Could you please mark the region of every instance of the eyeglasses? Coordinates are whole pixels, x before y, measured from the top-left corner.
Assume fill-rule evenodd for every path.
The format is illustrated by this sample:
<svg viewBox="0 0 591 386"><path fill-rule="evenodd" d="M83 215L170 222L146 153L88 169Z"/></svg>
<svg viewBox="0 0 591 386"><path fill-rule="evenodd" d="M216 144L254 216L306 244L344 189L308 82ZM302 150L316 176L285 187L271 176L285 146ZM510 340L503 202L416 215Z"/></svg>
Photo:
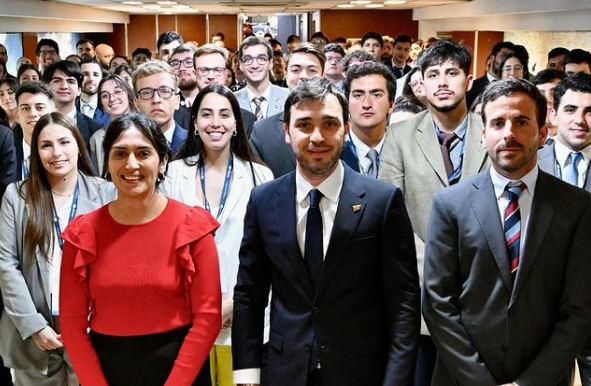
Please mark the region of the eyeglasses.
<svg viewBox="0 0 591 386"><path fill-rule="evenodd" d="M199 67L197 68L198 74L199 76L204 77L202 76L206 76L211 72L213 72L214 76L218 77L222 75L225 71L226 69L223 67L211 67L213 68L207 67Z"/></svg>
<svg viewBox="0 0 591 386"><path fill-rule="evenodd" d="M513 70L514 71L521 71L523 70L523 66L521 65L516 65L512 66L504 66L503 68L503 72L508 73L509 73Z"/></svg>
<svg viewBox="0 0 591 386"><path fill-rule="evenodd" d="M100 98L103 103L108 102L109 102L112 97L114 98L118 98L122 97L125 92L124 90L120 89L115 89L111 94L107 91L102 92L101 91Z"/></svg>
<svg viewBox="0 0 591 386"><path fill-rule="evenodd" d="M328 57L326 58L327 62L332 62L336 64L340 64L342 62L342 58L338 57Z"/></svg>
<svg viewBox="0 0 591 386"><path fill-rule="evenodd" d="M242 63L246 65L251 65L256 58L256 62L260 65L262 65L266 64L269 60L270 59L266 56L264 55L260 55L255 58L251 56L244 56L241 60Z"/></svg>
<svg viewBox="0 0 591 386"><path fill-rule="evenodd" d="M56 50L54 49L50 50L43 50L39 51L39 55L42 56L49 55L53 55L57 54Z"/></svg>
<svg viewBox="0 0 591 386"><path fill-rule="evenodd" d="M181 64L185 66L184 67L188 68L192 68L194 66L194 62L192 58L187 58L183 60L173 60L169 62L170 66L174 69L179 69L181 66Z"/></svg>
<svg viewBox="0 0 591 386"><path fill-rule="evenodd" d="M151 100L157 91L159 97L166 100L171 99L174 94L175 96L175 89L168 87L164 86L159 88L146 88L140 89L137 93L140 99L145 100Z"/></svg>

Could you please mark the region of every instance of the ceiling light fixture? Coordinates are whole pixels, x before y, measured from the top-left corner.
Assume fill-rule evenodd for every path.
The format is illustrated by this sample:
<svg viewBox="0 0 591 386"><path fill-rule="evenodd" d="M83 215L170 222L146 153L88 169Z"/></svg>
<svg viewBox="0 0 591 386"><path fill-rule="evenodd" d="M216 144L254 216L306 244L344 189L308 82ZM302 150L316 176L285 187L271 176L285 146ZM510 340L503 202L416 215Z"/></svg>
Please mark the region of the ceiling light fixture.
<svg viewBox="0 0 591 386"><path fill-rule="evenodd" d="M369 8L380 8L384 7L384 4L383 4L371 3L373 4L368 4L364 7Z"/></svg>
<svg viewBox="0 0 591 386"><path fill-rule="evenodd" d="M370 4L371 2L372 1L362 0L353 0L355 1L351 1L350 4L362 5L366 4Z"/></svg>
<svg viewBox="0 0 591 386"><path fill-rule="evenodd" d="M384 5L398 5L405 4L409 1L403 0L389 0L384 2Z"/></svg>
<svg viewBox="0 0 591 386"><path fill-rule="evenodd" d="M157 10L161 9L161 6L157 4L147 4L142 6L143 8L153 10Z"/></svg>
<svg viewBox="0 0 591 386"><path fill-rule="evenodd" d="M157 4L164 5L174 5L178 4L177 2L173 1L157 1Z"/></svg>
<svg viewBox="0 0 591 386"><path fill-rule="evenodd" d="M191 7L187 5L182 5L183 4L179 5L173 5L172 8L175 9L191 9Z"/></svg>
<svg viewBox="0 0 591 386"><path fill-rule="evenodd" d="M355 6L352 4L341 4L337 5L337 8L352 8Z"/></svg>
<svg viewBox="0 0 591 386"><path fill-rule="evenodd" d="M143 2L135 1L123 1L122 4L129 5L143 5Z"/></svg>

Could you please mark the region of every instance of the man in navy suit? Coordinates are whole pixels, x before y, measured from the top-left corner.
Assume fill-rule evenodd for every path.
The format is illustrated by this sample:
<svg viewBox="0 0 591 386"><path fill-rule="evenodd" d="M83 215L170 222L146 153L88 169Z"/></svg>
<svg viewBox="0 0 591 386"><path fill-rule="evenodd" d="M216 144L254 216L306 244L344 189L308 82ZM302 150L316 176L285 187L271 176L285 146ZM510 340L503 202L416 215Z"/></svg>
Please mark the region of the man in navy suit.
<svg viewBox="0 0 591 386"><path fill-rule="evenodd" d="M234 291L233 340L234 380L238 385L258 384L263 342L264 315L272 285L270 334L268 357L268 378L270 386L340 385L411 385L417 349L420 299L413 233L400 190L393 186L355 172L341 162L339 158L349 126L347 100L327 79L315 77L300 83L286 100L284 130L286 139L291 145L297 161L296 171L257 187L252 192L245 220L245 232L241 248L238 280Z"/></svg>
<svg viewBox="0 0 591 386"><path fill-rule="evenodd" d="M174 113L179 107L180 100L179 91L179 81L177 76L173 69L167 63L160 61L151 61L143 64L136 69L133 74L133 82L136 95L136 102L140 111L154 120L163 132L172 151L173 155L179 150L187 136L187 130L174 121Z"/></svg>
<svg viewBox="0 0 591 386"><path fill-rule="evenodd" d="M371 61L350 68L347 74L345 86L349 101L348 105L351 115L351 127L348 140L345 144L341 157L353 170L360 172L373 178L377 178L379 169L379 156L383 147L389 114L393 111L396 89L396 84L390 71L385 65Z"/></svg>

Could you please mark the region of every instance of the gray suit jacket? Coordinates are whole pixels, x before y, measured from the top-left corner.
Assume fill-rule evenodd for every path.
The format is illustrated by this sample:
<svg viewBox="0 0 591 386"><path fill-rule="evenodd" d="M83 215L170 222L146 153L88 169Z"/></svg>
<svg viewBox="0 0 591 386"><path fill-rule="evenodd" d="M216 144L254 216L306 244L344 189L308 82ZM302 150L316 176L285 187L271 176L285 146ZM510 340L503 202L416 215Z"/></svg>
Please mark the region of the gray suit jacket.
<svg viewBox="0 0 591 386"><path fill-rule="evenodd" d="M285 141L285 134L283 128L283 113L279 113L256 122L255 123L251 134L250 141L251 148L256 156L262 160L271 170L276 178L294 171L296 167L296 160L292 148Z"/></svg>
<svg viewBox="0 0 591 386"><path fill-rule="evenodd" d="M0 353L7 367L23 370L27 370L45 374L48 368L49 352L39 350L30 337L48 325L54 328L49 301L50 285L50 263L37 251L36 256L25 256L24 244L25 228L28 214L26 202L20 195L18 191L22 181L9 186L3 199L0 214L0 286L5 307L0 322ZM113 198L108 190L106 181L96 178L79 175L80 191L77 214L83 214L96 209Z"/></svg>
<svg viewBox="0 0 591 386"><path fill-rule="evenodd" d="M423 275L424 244L433 195L449 185L431 113L424 111L411 119L388 128L384 145L380 159L380 172L379 178L391 183L401 189L405 198L405 203L414 229L419 276ZM485 169L488 163L488 156L481 142L482 121L479 115L470 114L466 134L465 153L460 181L470 177ZM421 334L428 334L427 327L423 324L421 330Z"/></svg>
<svg viewBox="0 0 591 386"><path fill-rule="evenodd" d="M591 287L588 283L591 272L591 194L540 171L537 181L519 266L514 284L511 276L507 248L494 189L489 173L485 172L435 194L426 245L423 296L423 314L438 350L438 356L433 379L433 386L491 386L513 382L523 386L548 386L567 385L573 361L591 331Z"/></svg>
<svg viewBox="0 0 591 386"><path fill-rule="evenodd" d="M538 151L538 164L541 169L546 172L556 177L560 177L560 173L557 173L557 168L555 152L555 143L552 144L543 148ZM589 175L591 170L588 166L587 172L587 176L586 181L584 189L591 192L591 178Z"/></svg>
<svg viewBox="0 0 591 386"><path fill-rule="evenodd" d="M270 96L269 98L267 111L264 117L269 117L283 111L286 99L289 94L289 89L281 87L271 84ZM251 107L251 104L248 95L247 89L246 87L237 91L235 94L239 102L241 108L254 113Z"/></svg>

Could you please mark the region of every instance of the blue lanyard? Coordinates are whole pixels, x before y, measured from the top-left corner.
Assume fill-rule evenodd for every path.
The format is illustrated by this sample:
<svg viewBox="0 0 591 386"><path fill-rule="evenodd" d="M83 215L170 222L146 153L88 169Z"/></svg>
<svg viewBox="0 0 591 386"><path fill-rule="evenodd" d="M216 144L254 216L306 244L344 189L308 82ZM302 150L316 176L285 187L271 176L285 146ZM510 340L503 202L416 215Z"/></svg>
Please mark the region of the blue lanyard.
<svg viewBox="0 0 591 386"><path fill-rule="evenodd" d="M353 154L357 160L360 170L366 176L368 171L363 169L360 161L356 146L355 145L353 141L351 136L349 134L349 141L347 141L347 144L351 150ZM380 153L379 151L376 160L377 171L379 174L381 149L380 148Z"/></svg>
<svg viewBox="0 0 591 386"><path fill-rule="evenodd" d="M231 153L228 163L221 195L220 203L216 219L218 219L222 213L226 203L229 191L232 176L233 164L233 156ZM202 188L204 205L206 210L211 214L211 208L206 196L205 179L205 168L204 163L202 158L198 163L198 168L200 176L201 188Z"/></svg>
<svg viewBox="0 0 591 386"><path fill-rule="evenodd" d="M60 234L62 233L58 215L53 198L52 198L51 202L52 206L53 214L54 225L58 239L61 250L63 248L64 241ZM72 221L76 214L79 195L79 186L78 181L75 188L71 209L69 216L68 225Z"/></svg>
<svg viewBox="0 0 591 386"><path fill-rule="evenodd" d="M29 173L29 169L26 165L25 161L23 161L22 166L22 172L23 180L28 178Z"/></svg>

